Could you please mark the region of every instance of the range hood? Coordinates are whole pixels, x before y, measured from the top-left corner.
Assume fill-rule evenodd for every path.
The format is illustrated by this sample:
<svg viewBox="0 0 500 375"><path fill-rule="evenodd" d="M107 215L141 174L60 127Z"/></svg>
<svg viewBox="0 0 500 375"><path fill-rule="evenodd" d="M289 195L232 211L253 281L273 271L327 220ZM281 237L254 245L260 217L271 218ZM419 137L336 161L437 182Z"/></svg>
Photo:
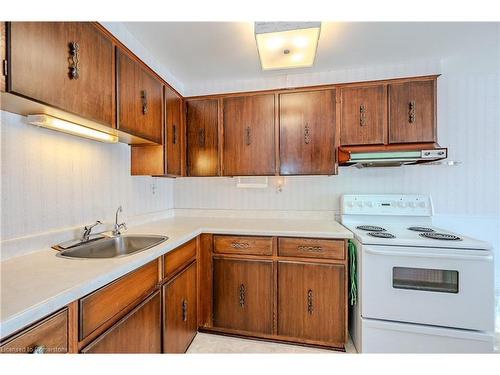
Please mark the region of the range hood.
<svg viewBox="0 0 500 375"><path fill-rule="evenodd" d="M370 167L394 167L406 165L410 165L433 162L447 158L447 148L435 147L432 145L429 147L407 146L409 145L400 146L396 146L368 147L339 147L339 166L355 166L359 168Z"/></svg>

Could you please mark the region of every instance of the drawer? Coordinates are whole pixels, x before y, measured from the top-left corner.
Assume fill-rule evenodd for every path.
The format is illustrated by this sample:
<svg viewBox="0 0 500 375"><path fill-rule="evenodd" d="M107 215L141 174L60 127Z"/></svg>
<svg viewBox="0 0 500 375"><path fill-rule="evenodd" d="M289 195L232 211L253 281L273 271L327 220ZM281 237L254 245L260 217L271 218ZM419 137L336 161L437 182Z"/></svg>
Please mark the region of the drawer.
<svg viewBox="0 0 500 375"><path fill-rule="evenodd" d="M65 309L46 318L29 328L24 330L10 339L0 346L0 353L21 354L33 353L34 351L37 353L68 353L68 311Z"/></svg>
<svg viewBox="0 0 500 375"><path fill-rule="evenodd" d="M197 242L196 238L181 246L170 252L164 256L164 278L169 278L172 276L190 262L196 258L197 248Z"/></svg>
<svg viewBox="0 0 500 375"><path fill-rule="evenodd" d="M272 237L241 236L214 236L214 253L231 254L263 255L272 255Z"/></svg>
<svg viewBox="0 0 500 375"><path fill-rule="evenodd" d="M279 238L278 243L278 252L279 256L288 257L300 257L323 258L341 260L345 259L345 244L344 240L309 239L305 238Z"/></svg>
<svg viewBox="0 0 500 375"><path fill-rule="evenodd" d="M125 309L137 302L143 297L150 293L158 284L158 260L155 260L94 292L79 300L79 310L80 328L79 337L81 341L102 325L112 319Z"/></svg>

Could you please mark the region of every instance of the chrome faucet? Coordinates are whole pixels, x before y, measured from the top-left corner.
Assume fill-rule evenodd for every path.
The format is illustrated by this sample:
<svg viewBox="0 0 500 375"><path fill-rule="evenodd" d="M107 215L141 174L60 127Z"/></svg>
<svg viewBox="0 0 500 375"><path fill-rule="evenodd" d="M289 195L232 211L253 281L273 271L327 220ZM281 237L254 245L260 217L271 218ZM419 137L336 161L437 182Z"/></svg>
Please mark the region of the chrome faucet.
<svg viewBox="0 0 500 375"><path fill-rule="evenodd" d="M123 211L122 208L122 206L119 206L116 212L115 217L115 222L112 233L113 236L117 236L121 235L121 229L123 229L127 230L126 224L124 222L120 224L118 224L118 217L119 213Z"/></svg>
<svg viewBox="0 0 500 375"><path fill-rule="evenodd" d="M84 227L83 233L81 238L81 242L85 242L89 241L92 230L95 226L102 224L102 222L98 220L93 224Z"/></svg>

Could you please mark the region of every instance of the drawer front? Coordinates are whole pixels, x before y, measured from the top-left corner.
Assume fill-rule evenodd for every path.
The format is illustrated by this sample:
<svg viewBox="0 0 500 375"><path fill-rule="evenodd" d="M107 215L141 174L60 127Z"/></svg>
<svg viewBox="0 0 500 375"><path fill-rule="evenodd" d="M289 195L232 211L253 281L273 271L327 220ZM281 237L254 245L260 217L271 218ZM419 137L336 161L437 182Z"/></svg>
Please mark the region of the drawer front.
<svg viewBox="0 0 500 375"><path fill-rule="evenodd" d="M154 289L158 283L158 261L155 260L100 289L79 300L80 324L79 338L82 340L103 324L111 319Z"/></svg>
<svg viewBox="0 0 500 375"><path fill-rule="evenodd" d="M272 255L272 237L237 236L214 236L214 253L260 255Z"/></svg>
<svg viewBox="0 0 500 375"><path fill-rule="evenodd" d="M64 309L16 335L0 347L0 353L18 354L37 353L52 353L59 354L68 352L68 310Z"/></svg>
<svg viewBox="0 0 500 375"><path fill-rule="evenodd" d="M196 258L197 245L196 238L172 251L164 256L164 277L169 278L175 274L178 271L185 265Z"/></svg>
<svg viewBox="0 0 500 375"><path fill-rule="evenodd" d="M345 244L343 240L308 239L302 238L279 238L278 242L279 256L317 258L321 258L341 260L345 259Z"/></svg>

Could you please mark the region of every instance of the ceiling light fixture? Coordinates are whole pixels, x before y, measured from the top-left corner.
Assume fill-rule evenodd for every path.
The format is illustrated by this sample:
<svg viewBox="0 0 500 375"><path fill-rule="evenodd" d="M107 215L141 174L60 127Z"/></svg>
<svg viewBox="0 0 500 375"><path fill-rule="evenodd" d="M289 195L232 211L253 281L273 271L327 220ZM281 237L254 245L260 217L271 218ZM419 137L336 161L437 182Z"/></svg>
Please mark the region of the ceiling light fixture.
<svg viewBox="0 0 500 375"><path fill-rule="evenodd" d="M118 142L118 137L114 135L110 134L81 125L63 120L46 114L38 114L34 115L28 115L27 118L28 123L41 127L66 133L102 142L110 143L114 143Z"/></svg>
<svg viewBox="0 0 500 375"><path fill-rule="evenodd" d="M306 67L310 67L314 64L317 47L320 34L321 22L255 22L255 36L262 69L267 70L284 69Z"/></svg>

